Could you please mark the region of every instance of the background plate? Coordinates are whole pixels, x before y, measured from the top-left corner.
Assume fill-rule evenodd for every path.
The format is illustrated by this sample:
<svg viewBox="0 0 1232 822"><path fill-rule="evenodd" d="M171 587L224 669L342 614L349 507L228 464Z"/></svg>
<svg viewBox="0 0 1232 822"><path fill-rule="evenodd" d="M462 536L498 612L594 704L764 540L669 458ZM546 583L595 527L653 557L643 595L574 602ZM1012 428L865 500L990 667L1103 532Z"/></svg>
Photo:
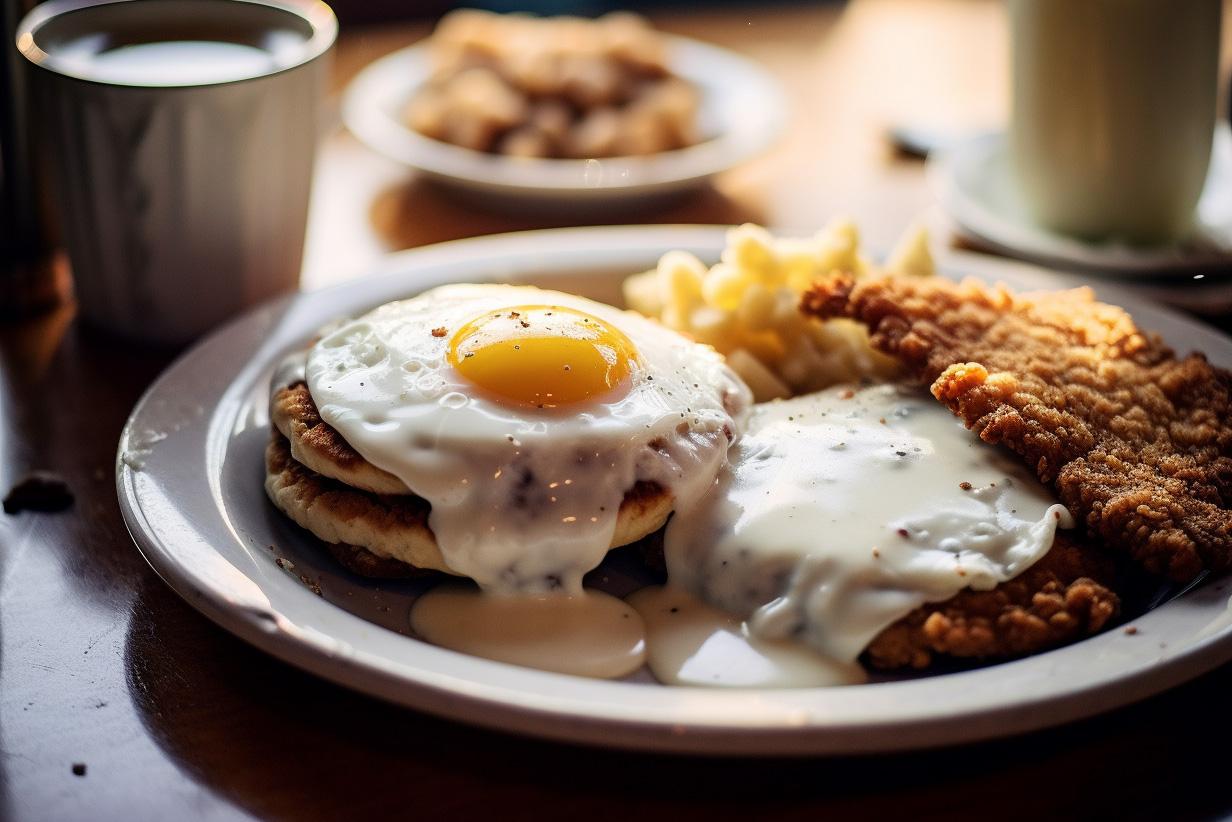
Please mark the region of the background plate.
<svg viewBox="0 0 1232 822"><path fill-rule="evenodd" d="M783 132L787 114L786 101L776 81L760 65L726 50L685 38L665 36L669 45L671 71L697 85L702 95L699 117L703 143L650 156L580 160L510 158L464 148L422 136L405 125L401 113L417 89L430 77L428 47L422 44L399 50L367 66L348 87L342 103L343 120L349 129L371 148L459 189L488 196L486 202L526 209L527 201L576 208L616 202L628 203L689 188L768 149Z"/></svg>
<svg viewBox="0 0 1232 822"><path fill-rule="evenodd" d="M722 690L665 687L647 683L596 681L514 667L434 647L406 636L407 612L417 584L362 580L338 568L319 546L272 508L263 494L261 452L268 435L267 382L280 355L303 344L321 323L450 281L526 281L618 303L621 277L653 266L662 253L679 247L714 261L723 245L722 228L657 226L539 231L466 240L395 254L367 279L269 304L225 326L182 356L152 385L133 412L118 445L117 482L121 510L135 541L152 566L184 599L225 628L271 654L323 677L403 705L482 725L570 741L630 748L731 754L871 752L976 740L1048 726L1117 707L1202 673L1232 658L1232 620L1223 580L1217 580L1135 620L1136 636L1115 630L1068 647L1014 662L958 673L830 689ZM1189 319L1098 283L1100 297L1123 305L1179 349L1200 348L1221 365L1232 366L1232 340ZM1019 288L1058 288L1073 281L1019 264L959 256L947 273L1001 280Z"/></svg>
<svg viewBox="0 0 1232 822"><path fill-rule="evenodd" d="M964 231L991 247L1022 259L1142 282L1166 283L1183 287L1200 283L1186 282L1185 274L1208 272L1208 280L1228 282L1232 251L1232 133L1222 122L1214 133L1210 169L1196 213L1194 231L1189 239L1170 245L1138 247L1122 243L1086 241L1055 232L1034 223L1020 197L1011 171L1007 134L1000 132L980 135L962 141L929 159L930 176L944 207Z"/></svg>

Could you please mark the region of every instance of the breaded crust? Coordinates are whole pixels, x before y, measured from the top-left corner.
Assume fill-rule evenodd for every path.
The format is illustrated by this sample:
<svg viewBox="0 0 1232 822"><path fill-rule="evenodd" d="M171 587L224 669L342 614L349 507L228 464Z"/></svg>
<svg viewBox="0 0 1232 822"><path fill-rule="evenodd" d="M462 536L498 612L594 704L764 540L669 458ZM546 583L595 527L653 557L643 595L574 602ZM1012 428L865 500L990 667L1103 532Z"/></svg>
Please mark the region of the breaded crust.
<svg viewBox="0 0 1232 822"><path fill-rule="evenodd" d="M1029 655L1099 633L1119 614L1120 598L1104 583L1110 583L1114 572L1110 561L1092 548L1078 545L1060 531L1048 553L1025 572L987 592L965 590L946 602L924 605L880 633L865 651L871 666L882 669L927 668L938 657L991 660L1000 660Z"/></svg>
<svg viewBox="0 0 1232 822"><path fill-rule="evenodd" d="M878 634L865 651L870 666L884 670L926 668L940 658L1002 660L1037 653L1100 632L1120 613L1120 597L1109 587L1116 572L1111 558L1088 546L1079 546L1071 535L1059 531L1048 553L1019 576L988 591L964 590L948 601L923 605ZM645 563L659 572L666 571L662 540L647 540L641 544Z"/></svg>
<svg viewBox="0 0 1232 822"><path fill-rule="evenodd" d="M958 284L939 278L875 278L858 281L840 274L818 282L803 298L801 310L819 318L851 317L867 325L874 347L901 360L910 373L987 442L1001 444L1019 454L1101 544L1127 553L1148 570L1184 582L1206 570L1232 569L1232 374L1209 363L1198 353L1179 360L1157 337L1141 332L1123 309L1096 302L1090 289L1019 295L971 281Z"/></svg>
<svg viewBox="0 0 1232 822"><path fill-rule="evenodd" d="M381 495L363 491L311 471L293 458L287 439L275 432L266 450L266 491L272 502L290 518L328 544L338 560L355 573L371 576L401 576L396 566L374 560L394 560L419 568L451 573L428 525L429 503L414 495ZM656 485L639 481L625 496L619 510L611 548L632 543L661 528L672 511L673 495ZM355 549L364 549L375 557L371 559Z"/></svg>
<svg viewBox="0 0 1232 822"><path fill-rule="evenodd" d="M289 441L292 457L315 473L336 480L352 487L379 494L408 495L412 493L400 479L368 462L331 426L323 420L305 382L298 382L289 386L275 389L271 394L270 413L272 425Z"/></svg>

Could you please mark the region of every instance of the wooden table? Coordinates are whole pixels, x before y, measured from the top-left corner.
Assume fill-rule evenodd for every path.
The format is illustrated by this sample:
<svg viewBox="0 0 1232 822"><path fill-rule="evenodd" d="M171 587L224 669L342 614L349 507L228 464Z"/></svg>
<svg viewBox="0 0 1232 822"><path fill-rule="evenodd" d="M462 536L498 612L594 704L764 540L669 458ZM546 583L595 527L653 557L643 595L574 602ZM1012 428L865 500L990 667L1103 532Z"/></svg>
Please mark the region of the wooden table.
<svg viewBox="0 0 1232 822"><path fill-rule="evenodd" d="M0 489L32 468L52 468L68 478L77 502L67 513L0 516L0 819L320 818L477 816L621 819L658 814L700 819L740 814L808 818L925 814L961 817L1062 815L1208 817L1232 812L1224 749L1232 726L1222 698L1232 690L1232 665L1133 707L1059 729L982 745L903 756L789 761L713 761L579 749L478 730L391 707L318 680L256 652L197 614L153 575L126 534L115 500L113 461L118 432L133 403L173 353L141 351L77 326L68 308L19 326L0 327ZM965 126L996 123L1004 111L1004 39L1000 6L994 2L884 0L837 7L763 8L661 18L662 27L730 46L764 62L786 84L797 112L792 134L773 155L722 177L714 188L666 213L636 215L637 221L735 222L747 219L810 230L836 212L859 218L871 245L883 247L931 203L919 164L895 158L882 135L895 122ZM309 288L359 275L387 250L536 225L461 207L340 134L330 139L320 167L304 283ZM347 32L337 62L340 85L363 62L421 36L422 27Z"/></svg>

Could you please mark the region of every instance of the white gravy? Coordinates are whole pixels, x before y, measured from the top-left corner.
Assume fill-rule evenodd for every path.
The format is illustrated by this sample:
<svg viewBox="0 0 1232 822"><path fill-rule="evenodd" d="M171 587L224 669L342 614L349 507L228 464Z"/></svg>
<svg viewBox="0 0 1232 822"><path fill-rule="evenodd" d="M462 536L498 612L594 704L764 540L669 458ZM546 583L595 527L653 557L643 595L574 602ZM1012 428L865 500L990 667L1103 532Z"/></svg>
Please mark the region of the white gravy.
<svg viewBox="0 0 1232 822"><path fill-rule="evenodd" d="M580 595L548 594L508 596L486 593L469 586L445 584L430 590L415 602L410 617L412 629L423 639L437 646L493 660L542 670L598 678L617 678L633 672L644 664L646 650L644 621L635 609L618 598L592 590Z"/></svg>
<svg viewBox="0 0 1232 822"><path fill-rule="evenodd" d="M867 680L866 671L858 664L832 661L801 643L788 640L767 640L754 637L739 618L706 604L680 588L652 586L634 593L626 601L642 615L647 631L647 665L658 681L672 685L767 688L818 687L861 683Z"/></svg>
<svg viewBox="0 0 1232 822"><path fill-rule="evenodd" d="M1057 527L1073 527L1069 512L1014 459L980 440L933 399L888 384L855 389L839 387L811 395L760 405L706 499L689 510L677 511L666 530L665 548L670 580L747 623L753 638L775 640L798 637L832 660L852 663L878 633L923 603L946 600L968 586L983 591L1022 572L1049 550Z"/></svg>

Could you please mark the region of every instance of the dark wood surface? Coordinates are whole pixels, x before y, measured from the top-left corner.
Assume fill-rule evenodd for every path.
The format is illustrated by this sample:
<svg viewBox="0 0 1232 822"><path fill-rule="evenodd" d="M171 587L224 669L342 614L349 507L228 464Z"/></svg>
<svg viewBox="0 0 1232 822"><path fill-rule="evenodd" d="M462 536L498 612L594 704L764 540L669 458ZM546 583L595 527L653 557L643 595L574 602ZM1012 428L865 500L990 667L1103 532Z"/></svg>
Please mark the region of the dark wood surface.
<svg viewBox="0 0 1232 822"><path fill-rule="evenodd" d="M897 756L757 761L691 759L583 749L476 729L385 705L301 673L243 644L192 610L152 573L128 537L118 511L112 469L118 433L135 400L176 352L144 350L81 328L68 308L19 325L0 326L0 491L35 467L58 471L77 497L68 511L0 516L0 819L363 818L630 818L667 816L699 819L773 815L785 818L972 817L1212 818L1232 813L1226 777L1232 716L1222 702L1232 688L1232 665L1143 703L1055 730L980 745ZM878 48L895 50L882 13L930 21L975 42L975 63L995 72L1002 54L979 43L999 31L995 3L856 3L846 11L796 9L757 19L767 39L746 44L744 18L733 12L666 20L662 23L762 56L805 103L843 112L856 125L823 143L837 151L855 145L851 169L824 159L795 181L781 176L824 144L791 143L770 159L721 180L714 190L653 219L731 222L748 216L788 225L816 224L843 203L863 219L874 236L891 236L913 209L928 206L921 171L859 141L876 140L882 121L865 116L845 84L809 81L816 66L867 64ZM306 278L309 287L355 275L386 249L527 225L516 220L472 213L377 160L341 134L331 140L322 163ZM414 38L418 29L357 32L339 54L340 79L369 57ZM989 108L981 78L968 79L960 119ZM931 70L961 79L952 55ZM804 131L821 142L824 130L815 124ZM876 197L896 198L880 212Z"/></svg>

